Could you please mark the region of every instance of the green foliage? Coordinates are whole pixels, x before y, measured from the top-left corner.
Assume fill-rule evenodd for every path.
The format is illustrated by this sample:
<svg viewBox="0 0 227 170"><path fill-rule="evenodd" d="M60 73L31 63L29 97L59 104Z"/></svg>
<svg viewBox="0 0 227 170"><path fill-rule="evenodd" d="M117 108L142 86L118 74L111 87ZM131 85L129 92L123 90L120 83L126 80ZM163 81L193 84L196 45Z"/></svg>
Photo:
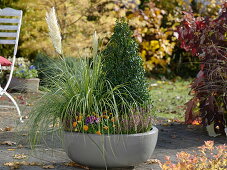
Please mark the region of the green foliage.
<svg viewBox="0 0 227 170"><path fill-rule="evenodd" d="M62 62L61 59L57 58L55 58L51 57L44 53L38 53L35 57L32 63L32 64L36 66L36 68L38 71L38 77L40 78L41 84L41 85L49 87L49 79L50 77L54 77L56 74L60 73L58 69L52 69L56 67ZM83 58L79 59L79 58L70 57L66 57L64 60L66 65L69 67L75 67L73 66L82 60L83 60Z"/></svg>
<svg viewBox="0 0 227 170"><path fill-rule="evenodd" d="M53 59L52 59L47 55L43 53L38 53L35 57L32 63L32 64L36 66L38 72L38 76L40 80L40 84L43 85L45 85L45 80L48 76L47 75L51 74L49 73L50 71L49 66L53 61Z"/></svg>
<svg viewBox="0 0 227 170"><path fill-rule="evenodd" d="M0 0L0 8L10 7L14 1L15 2L20 1L18 0Z"/></svg>
<svg viewBox="0 0 227 170"><path fill-rule="evenodd" d="M16 58L15 62L14 73L13 71L13 76L20 78L24 78L28 79L30 78L34 78L38 77L38 73L36 67L37 66L32 65L28 59L21 57L20 58ZM8 59L12 62L13 59L11 58Z"/></svg>
<svg viewBox="0 0 227 170"><path fill-rule="evenodd" d="M149 100L149 96L145 79L144 74L144 70L142 66L142 62L141 58L138 53L138 45L132 37L132 33L126 21L120 20L122 21L117 21L116 25L114 29L114 33L111 37L109 42L106 48L103 52L103 69L106 74L106 78L111 82L114 87L124 84L126 86L120 89L121 93L125 95L126 100L130 102L133 98L136 101L141 104L146 102Z"/></svg>
<svg viewBox="0 0 227 170"><path fill-rule="evenodd" d="M18 65L20 66L15 67L15 71L13 72L13 76L15 77L28 79L33 78L34 78L38 77L38 73L35 67L35 66L32 65L28 67L25 67L21 65Z"/></svg>
<svg viewBox="0 0 227 170"><path fill-rule="evenodd" d="M148 120L146 125L139 128L134 124L130 124L124 131L121 128L119 112L124 112L124 108L128 110L132 109L132 105L126 102L121 95L117 87L113 87L106 80L104 75L103 77L101 60L100 56L96 56L91 63L87 60L80 60L74 63L69 67L64 58L61 62L57 62L51 67L56 74L49 77L50 85L49 91L44 95L36 105L30 115L30 139L32 143L36 143L39 139L39 137L49 131L55 130L59 128L63 130L73 131L85 133L109 134L120 133L137 133L150 130L151 126L151 121ZM124 106L121 111L118 108L115 101L115 95L122 99L122 103ZM99 122L95 124L90 122L85 123L87 119L91 117L95 113L99 120ZM107 112L106 109L114 118L116 122L108 122L110 119L105 118ZM131 115L139 111L134 105L134 112L130 111ZM150 115L148 113L144 113L144 120L146 115Z"/></svg>
<svg viewBox="0 0 227 170"><path fill-rule="evenodd" d="M177 44L174 49L172 57L169 65L167 69L169 71L166 73L164 73L166 77L171 78L177 77L176 76L176 75L186 79L189 78L193 78L198 72L200 63L198 58L193 56L189 53L185 52L186 51L178 47L181 45ZM159 74L160 76L160 71ZM169 72L169 76L168 74Z"/></svg>

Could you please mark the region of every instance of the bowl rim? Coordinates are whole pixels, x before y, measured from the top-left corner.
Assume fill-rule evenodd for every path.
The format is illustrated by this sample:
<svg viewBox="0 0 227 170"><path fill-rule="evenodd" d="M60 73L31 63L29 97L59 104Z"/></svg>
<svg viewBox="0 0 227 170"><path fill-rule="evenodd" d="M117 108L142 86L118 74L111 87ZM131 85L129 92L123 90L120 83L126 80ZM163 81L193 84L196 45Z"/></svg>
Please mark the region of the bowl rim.
<svg viewBox="0 0 227 170"><path fill-rule="evenodd" d="M91 133L83 133L79 132L67 131L64 130L64 133L69 134L85 135L92 136L103 136L107 137L116 136L145 136L154 134L158 133L159 130L154 126L151 127L153 128L149 131L143 133L127 134L104 134L100 135Z"/></svg>

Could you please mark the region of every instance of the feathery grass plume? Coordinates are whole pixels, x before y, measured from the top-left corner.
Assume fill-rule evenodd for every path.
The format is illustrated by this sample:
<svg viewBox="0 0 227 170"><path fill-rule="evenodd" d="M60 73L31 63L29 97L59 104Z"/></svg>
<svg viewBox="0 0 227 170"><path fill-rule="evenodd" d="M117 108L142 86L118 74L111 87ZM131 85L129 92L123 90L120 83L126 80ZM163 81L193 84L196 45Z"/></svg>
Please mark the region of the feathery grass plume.
<svg viewBox="0 0 227 170"><path fill-rule="evenodd" d="M58 23L56 14L55 9L56 8L52 7L49 12L49 14L47 11L46 16L46 21L48 25L49 33L51 40L56 51L59 55L62 55L63 54L62 50L61 35L60 28Z"/></svg>
<svg viewBox="0 0 227 170"><path fill-rule="evenodd" d="M96 32L95 30L93 37L93 39L92 44L93 42L92 47L93 51L92 49L93 55L94 56L96 56L98 52L98 44L99 46L98 41L98 37Z"/></svg>

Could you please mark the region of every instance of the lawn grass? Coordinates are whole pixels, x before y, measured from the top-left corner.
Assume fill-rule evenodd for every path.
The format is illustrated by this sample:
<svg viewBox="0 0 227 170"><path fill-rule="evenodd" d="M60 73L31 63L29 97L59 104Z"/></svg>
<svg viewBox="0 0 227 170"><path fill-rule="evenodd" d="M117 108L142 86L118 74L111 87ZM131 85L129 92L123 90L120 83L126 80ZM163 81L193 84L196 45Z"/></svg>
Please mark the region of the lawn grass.
<svg viewBox="0 0 227 170"><path fill-rule="evenodd" d="M158 118L174 119L177 120L184 121L185 107L185 103L192 97L188 95L188 94L190 90L190 86L191 80L178 80L174 82L172 81L171 81L149 80L150 84L150 86L149 87L153 102L153 105L154 115Z"/></svg>

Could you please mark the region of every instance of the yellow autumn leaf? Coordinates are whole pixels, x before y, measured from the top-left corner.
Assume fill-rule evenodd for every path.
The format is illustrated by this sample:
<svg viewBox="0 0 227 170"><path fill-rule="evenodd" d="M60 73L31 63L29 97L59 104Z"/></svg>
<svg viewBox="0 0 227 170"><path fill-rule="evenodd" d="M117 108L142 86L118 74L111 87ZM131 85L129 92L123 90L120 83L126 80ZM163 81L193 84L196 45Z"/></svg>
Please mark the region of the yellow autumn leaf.
<svg viewBox="0 0 227 170"><path fill-rule="evenodd" d="M23 159L27 158L27 156L23 154L16 154L12 157L15 159Z"/></svg>

